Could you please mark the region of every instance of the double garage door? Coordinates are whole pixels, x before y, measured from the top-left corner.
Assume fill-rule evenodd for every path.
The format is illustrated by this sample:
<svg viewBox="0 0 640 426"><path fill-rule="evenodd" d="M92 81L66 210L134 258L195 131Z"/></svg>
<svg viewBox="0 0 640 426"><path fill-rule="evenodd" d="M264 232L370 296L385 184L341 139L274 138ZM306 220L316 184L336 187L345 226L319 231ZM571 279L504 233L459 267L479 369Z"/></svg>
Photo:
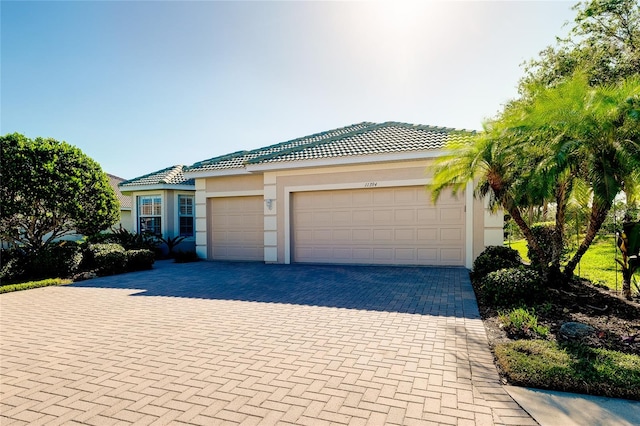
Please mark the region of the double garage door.
<svg viewBox="0 0 640 426"><path fill-rule="evenodd" d="M445 193L434 207L424 186L376 188L304 192L292 193L290 217L291 261L303 263L386 264L464 265L465 230L464 221L464 202ZM263 260L263 197L232 197L211 200L210 245L212 258L220 260Z"/></svg>

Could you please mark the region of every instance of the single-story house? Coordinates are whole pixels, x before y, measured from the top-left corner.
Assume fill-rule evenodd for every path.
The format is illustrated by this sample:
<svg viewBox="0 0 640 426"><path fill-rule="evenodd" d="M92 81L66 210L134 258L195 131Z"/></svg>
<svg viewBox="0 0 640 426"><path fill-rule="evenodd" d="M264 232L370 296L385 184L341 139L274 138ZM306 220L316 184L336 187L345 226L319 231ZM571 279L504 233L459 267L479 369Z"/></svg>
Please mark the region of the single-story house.
<svg viewBox="0 0 640 426"><path fill-rule="evenodd" d="M176 165L139 177L121 182L119 186L121 192L130 199L132 220L130 228L125 228L135 233L150 232L165 239L179 237L186 237L176 249L181 251L194 250L195 244L195 187L194 180L184 177L184 165Z"/></svg>
<svg viewBox="0 0 640 426"><path fill-rule="evenodd" d="M137 230L149 229L162 234L176 235L182 232L182 213L195 212L195 248L201 259L259 261L271 263L320 263L418 265L452 265L470 268L475 257L488 245L502 244L503 217L489 212L485 201L473 199L471 182L464 193L455 197L449 192L444 192L436 205L432 204L428 188L431 178L426 171L427 166L442 153L446 142L452 139L468 137L470 133L447 128L391 122L379 123L364 122L249 151L241 151L199 162L187 167L177 166L123 183L119 187L134 196L133 216L137 218ZM183 198L194 200L195 210L182 209Z"/></svg>

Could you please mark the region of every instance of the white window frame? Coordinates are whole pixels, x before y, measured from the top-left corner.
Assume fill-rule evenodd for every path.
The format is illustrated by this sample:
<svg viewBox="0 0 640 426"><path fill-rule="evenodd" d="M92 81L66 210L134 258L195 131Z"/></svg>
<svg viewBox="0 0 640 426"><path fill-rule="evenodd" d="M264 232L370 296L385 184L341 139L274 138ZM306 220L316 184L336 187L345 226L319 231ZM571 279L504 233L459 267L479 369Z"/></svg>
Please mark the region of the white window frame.
<svg viewBox="0 0 640 426"><path fill-rule="evenodd" d="M142 225L144 219L149 219L153 222L157 221L157 225L153 227L157 229L157 232L150 231L155 235L162 236L162 225L163 197L160 195L139 195L137 198L137 231L139 234L146 231ZM143 212L143 200L151 200L149 212Z"/></svg>
<svg viewBox="0 0 640 426"><path fill-rule="evenodd" d="M179 236L190 238L195 236L195 195L190 195L178 194L178 227L177 231ZM182 229L181 218L191 218L191 233L188 235L183 234ZM190 213L187 212L183 213L182 206L182 200L190 200Z"/></svg>

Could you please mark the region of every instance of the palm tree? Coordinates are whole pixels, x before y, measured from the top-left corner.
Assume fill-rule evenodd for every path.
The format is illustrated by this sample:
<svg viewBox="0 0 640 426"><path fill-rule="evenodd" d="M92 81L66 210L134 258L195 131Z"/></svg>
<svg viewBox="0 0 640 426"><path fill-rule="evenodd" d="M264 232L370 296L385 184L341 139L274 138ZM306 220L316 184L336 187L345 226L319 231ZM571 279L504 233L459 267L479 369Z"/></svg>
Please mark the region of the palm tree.
<svg viewBox="0 0 640 426"><path fill-rule="evenodd" d="M476 183L475 196L489 196L493 206L500 206L511 215L525 237L529 246L540 259L549 259L549 263L540 265L548 279L560 272L561 255L565 244L564 232L568 205L577 184L583 183L590 189L592 198L586 235L564 270L565 278L571 278L578 263L592 242L605 219L616 195L622 190L632 191L639 184L640 154L640 76L631 77L619 84L603 87L590 87L585 76L578 73L553 87L530 88L529 96L508 104L498 118L485 125L485 131L466 141L449 146L451 153L436 162L434 169L433 197L435 202L443 188L450 186L459 191L470 179ZM532 205L540 205L552 201L557 209L550 258L542 250L522 216L522 212Z"/></svg>
<svg viewBox="0 0 640 426"><path fill-rule="evenodd" d="M640 165L640 77L635 76L613 85L591 87L583 74L578 73L554 87L541 89L537 92L529 110L523 120L523 124L534 137L535 143L549 146L553 155L546 158L550 169L554 170L557 208L556 229L559 234L564 227L566 208L575 180L582 180L591 190L592 198L587 231L575 254L563 269L567 278L572 277L576 266L594 239L612 206L615 196L625 188L634 189L638 183L638 169Z"/></svg>
<svg viewBox="0 0 640 426"><path fill-rule="evenodd" d="M518 147L509 143L509 137L501 137L502 130L498 122L487 122L483 132L467 138L456 138L447 146L448 154L438 157L431 168L433 175L433 180L430 186L432 201L436 203L444 188L451 188L454 195L466 188L467 182L471 181L475 183L474 194L476 198L489 197L489 206L494 209L501 208L508 212L520 229L532 250L542 253L540 248L521 212L518 200L517 181L521 177L520 168L517 164L521 157L517 155Z"/></svg>

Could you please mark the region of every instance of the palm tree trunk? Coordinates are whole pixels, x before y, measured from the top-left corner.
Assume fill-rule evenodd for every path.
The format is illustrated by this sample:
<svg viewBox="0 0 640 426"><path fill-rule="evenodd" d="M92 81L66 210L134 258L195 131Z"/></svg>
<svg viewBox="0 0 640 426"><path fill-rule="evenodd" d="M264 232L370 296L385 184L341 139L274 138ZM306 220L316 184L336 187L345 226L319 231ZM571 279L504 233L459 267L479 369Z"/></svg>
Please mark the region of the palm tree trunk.
<svg viewBox="0 0 640 426"><path fill-rule="evenodd" d="M590 215L588 228L585 236L578 249L570 261L569 261L564 270L564 274L567 279L572 279L574 271L581 258L587 250L595 238L603 223L606 218L609 208L604 206L598 206L595 202L593 203Z"/></svg>
<svg viewBox="0 0 640 426"><path fill-rule="evenodd" d="M530 228L525 221L522 216L519 209L516 207L511 207L507 209L507 210L516 224L517 224L526 240L528 245L536 254L539 258L543 258L543 252L540 247Z"/></svg>

